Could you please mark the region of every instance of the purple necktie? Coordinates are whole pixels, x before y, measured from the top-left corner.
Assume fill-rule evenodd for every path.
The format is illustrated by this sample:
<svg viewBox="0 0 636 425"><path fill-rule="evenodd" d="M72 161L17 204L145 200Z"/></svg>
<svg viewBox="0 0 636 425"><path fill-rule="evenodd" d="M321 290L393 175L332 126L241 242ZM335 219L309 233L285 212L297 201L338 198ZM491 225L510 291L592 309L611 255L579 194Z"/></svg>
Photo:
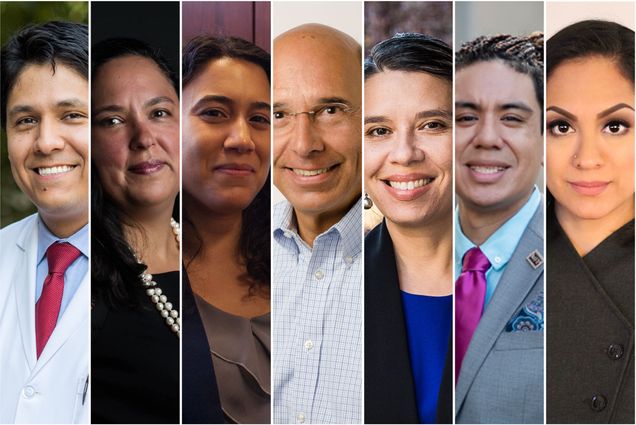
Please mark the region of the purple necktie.
<svg viewBox="0 0 636 425"><path fill-rule="evenodd" d="M463 360L473 335L477 327L483 311L487 283L485 274L491 265L488 259L478 247L473 247L464 254L462 271L455 285L455 295L456 299L455 312L455 376L457 382Z"/></svg>

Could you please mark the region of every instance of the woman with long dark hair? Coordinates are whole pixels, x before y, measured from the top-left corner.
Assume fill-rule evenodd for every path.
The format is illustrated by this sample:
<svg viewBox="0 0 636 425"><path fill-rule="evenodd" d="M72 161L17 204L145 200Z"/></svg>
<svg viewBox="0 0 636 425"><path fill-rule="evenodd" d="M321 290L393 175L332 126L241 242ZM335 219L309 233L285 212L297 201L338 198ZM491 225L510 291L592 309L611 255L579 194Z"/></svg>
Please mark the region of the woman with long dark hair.
<svg viewBox="0 0 636 425"><path fill-rule="evenodd" d="M634 31L613 22L591 20L572 24L552 36L547 43L546 166L549 195L547 222L547 395L547 422L555 423L634 423L634 91Z"/></svg>
<svg viewBox="0 0 636 425"><path fill-rule="evenodd" d="M156 51L145 43L131 39L111 39L96 44L92 50L92 282L93 293L92 328L92 423L179 423L179 338L180 334L179 261L180 228L173 214L179 187L179 102L174 75Z"/></svg>
<svg viewBox="0 0 636 425"><path fill-rule="evenodd" d="M200 342L204 333L206 338L204 344L209 357L202 368L189 366L184 372L184 423L212 419L191 400L201 400L201 387L207 384L196 380L202 373L210 379L215 377L225 422L240 423L270 423L270 238L270 55L257 46L237 38L217 38L202 36L190 41L183 52L183 151L185 167L183 172L184 204L184 309L190 324L185 327L184 342L189 348L183 363L200 351ZM208 382L207 389L208 405L216 404L216 394Z"/></svg>

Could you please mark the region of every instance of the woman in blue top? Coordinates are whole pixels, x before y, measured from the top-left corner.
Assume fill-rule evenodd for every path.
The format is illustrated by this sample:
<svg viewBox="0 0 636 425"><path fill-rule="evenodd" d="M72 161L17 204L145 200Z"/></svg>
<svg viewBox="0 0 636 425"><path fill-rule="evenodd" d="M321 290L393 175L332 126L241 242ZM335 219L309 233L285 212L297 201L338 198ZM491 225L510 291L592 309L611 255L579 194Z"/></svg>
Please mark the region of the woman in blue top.
<svg viewBox="0 0 636 425"><path fill-rule="evenodd" d="M376 45L365 62L365 110L364 129L366 204L373 202L384 216L384 221L369 233L365 241L365 416L367 423L452 423L452 367L451 362L452 286L452 49L441 41L421 34L408 33L397 35Z"/></svg>

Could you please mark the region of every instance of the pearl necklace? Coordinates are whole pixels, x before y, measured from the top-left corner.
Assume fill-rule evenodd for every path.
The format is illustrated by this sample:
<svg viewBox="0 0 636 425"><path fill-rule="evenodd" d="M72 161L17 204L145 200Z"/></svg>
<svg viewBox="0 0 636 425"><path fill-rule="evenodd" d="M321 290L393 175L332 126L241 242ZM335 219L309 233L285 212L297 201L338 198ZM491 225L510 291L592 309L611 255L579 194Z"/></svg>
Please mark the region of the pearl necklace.
<svg viewBox="0 0 636 425"><path fill-rule="evenodd" d="M151 274L144 271L139 276L143 287L146 288L146 293L149 297L151 301L156 307L166 324L177 337L180 338L180 330L181 320L178 312L168 300L165 294L163 296L163 291L158 287ZM180 225L172 217L170 223L178 246L180 243ZM137 255L137 254L133 252L136 259L139 264L145 265Z"/></svg>

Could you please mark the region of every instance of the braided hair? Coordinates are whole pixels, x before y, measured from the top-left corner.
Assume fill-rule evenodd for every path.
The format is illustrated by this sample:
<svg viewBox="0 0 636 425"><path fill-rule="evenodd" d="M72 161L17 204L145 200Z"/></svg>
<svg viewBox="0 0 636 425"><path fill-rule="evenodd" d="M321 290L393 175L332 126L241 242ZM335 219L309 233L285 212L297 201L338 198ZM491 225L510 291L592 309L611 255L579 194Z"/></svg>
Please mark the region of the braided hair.
<svg viewBox="0 0 636 425"><path fill-rule="evenodd" d="M518 72L528 75L533 79L536 97L541 110L543 110L543 77L544 55L544 36L542 32L535 32L526 36L515 36L502 34L479 37L472 41L464 43L456 54L456 71L478 62L497 60L501 60Z"/></svg>

